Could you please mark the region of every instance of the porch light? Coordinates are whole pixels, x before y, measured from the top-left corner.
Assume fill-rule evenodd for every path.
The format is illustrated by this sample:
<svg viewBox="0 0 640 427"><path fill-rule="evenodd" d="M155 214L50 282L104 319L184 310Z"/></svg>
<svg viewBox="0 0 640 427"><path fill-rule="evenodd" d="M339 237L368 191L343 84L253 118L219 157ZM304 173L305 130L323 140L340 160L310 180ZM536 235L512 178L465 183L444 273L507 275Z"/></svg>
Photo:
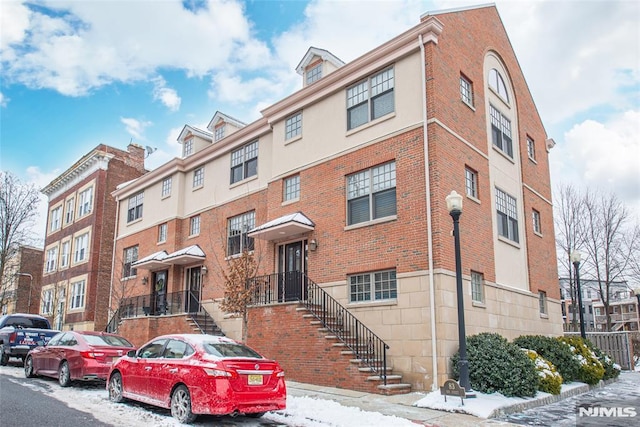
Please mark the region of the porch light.
<svg viewBox="0 0 640 427"><path fill-rule="evenodd" d="M318 243L315 239L311 239L309 243L309 250L312 251L316 251L318 247Z"/></svg>
<svg viewBox="0 0 640 427"><path fill-rule="evenodd" d="M201 268L201 275L206 275L208 273L208 269L207 267L203 265Z"/></svg>

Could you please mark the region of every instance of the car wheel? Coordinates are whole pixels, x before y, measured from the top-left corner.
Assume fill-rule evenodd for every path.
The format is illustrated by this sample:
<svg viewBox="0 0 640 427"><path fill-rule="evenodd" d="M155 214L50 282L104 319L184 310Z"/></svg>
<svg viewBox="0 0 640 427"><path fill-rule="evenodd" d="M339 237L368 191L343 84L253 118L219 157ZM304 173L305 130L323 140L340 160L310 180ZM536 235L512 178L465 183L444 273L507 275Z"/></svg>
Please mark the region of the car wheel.
<svg viewBox="0 0 640 427"><path fill-rule="evenodd" d="M122 376L119 372L115 372L109 379L108 390L109 398L112 402L119 403L124 400L122 392L123 392L122 380Z"/></svg>
<svg viewBox="0 0 640 427"><path fill-rule="evenodd" d="M173 393L171 399L171 412L172 416L182 423L189 423L195 420L197 415L192 413L191 404L191 400L189 392L186 386L182 385L177 387Z"/></svg>
<svg viewBox="0 0 640 427"><path fill-rule="evenodd" d="M24 362L24 367L25 377L27 378L31 378L35 376L34 374L33 365L33 361L32 357L28 357Z"/></svg>
<svg viewBox="0 0 640 427"><path fill-rule="evenodd" d="M9 356L8 354L4 352L4 346L0 346L0 364L1 366L5 366L7 365L9 360Z"/></svg>
<svg viewBox="0 0 640 427"><path fill-rule="evenodd" d="M60 366L59 368L58 375L58 381L60 386L63 387L67 387L71 384L70 373L69 367L67 362L63 361Z"/></svg>
<svg viewBox="0 0 640 427"><path fill-rule="evenodd" d="M247 417L252 418L260 418L266 414L266 412L258 412L254 413L249 413L243 414Z"/></svg>

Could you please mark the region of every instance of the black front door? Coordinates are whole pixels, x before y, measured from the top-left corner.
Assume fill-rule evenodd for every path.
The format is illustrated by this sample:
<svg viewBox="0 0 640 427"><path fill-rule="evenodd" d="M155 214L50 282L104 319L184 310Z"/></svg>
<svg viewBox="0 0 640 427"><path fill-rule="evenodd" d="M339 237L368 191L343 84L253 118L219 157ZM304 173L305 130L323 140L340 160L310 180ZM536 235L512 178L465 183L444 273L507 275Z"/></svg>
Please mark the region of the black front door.
<svg viewBox="0 0 640 427"><path fill-rule="evenodd" d="M197 313L200 309L200 305L201 283L202 278L201 271L201 267L195 267L187 270L187 281L186 288L188 292L187 298L185 299L187 304L186 308L186 312L191 313Z"/></svg>
<svg viewBox="0 0 640 427"><path fill-rule="evenodd" d="M167 310L167 303L166 299L167 289L167 282L168 270L164 270L153 273L152 292L153 299L152 314L156 315L165 314Z"/></svg>
<svg viewBox="0 0 640 427"><path fill-rule="evenodd" d="M306 289L303 289L304 280L303 275L306 269L306 258L304 248L304 241L298 241L279 246L279 271L278 302L302 300L306 295Z"/></svg>

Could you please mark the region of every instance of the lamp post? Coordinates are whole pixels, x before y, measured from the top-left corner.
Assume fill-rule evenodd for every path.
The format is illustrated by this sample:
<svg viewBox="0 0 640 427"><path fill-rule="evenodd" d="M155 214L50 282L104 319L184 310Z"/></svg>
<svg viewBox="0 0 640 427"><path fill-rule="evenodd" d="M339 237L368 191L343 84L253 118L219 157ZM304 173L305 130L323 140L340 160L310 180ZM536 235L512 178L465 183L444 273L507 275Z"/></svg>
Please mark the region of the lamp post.
<svg viewBox="0 0 640 427"><path fill-rule="evenodd" d="M638 302L638 306L637 307L636 312L638 316L638 327L640 331L640 287L638 287L633 290Z"/></svg>
<svg viewBox="0 0 640 427"><path fill-rule="evenodd" d="M581 253L576 250L571 252L570 257L574 267L576 282L576 287L578 299L580 328L580 333L582 338L586 339L583 311L582 293L581 291L579 271L579 267L581 259Z"/></svg>
<svg viewBox="0 0 640 427"><path fill-rule="evenodd" d="M14 274L17 276L24 276L29 278L29 285L28 302L27 313L31 313L31 302L32 288L33 276L29 273L18 272Z"/></svg>
<svg viewBox="0 0 640 427"><path fill-rule="evenodd" d="M458 364L460 377L459 383L462 388L464 388L466 393L471 392L469 377L468 363L466 351L466 339L464 313L464 307L460 248L459 223L459 218L462 212L462 196L453 190L446 198L446 202L447 208L453 220L453 224L454 228L453 232L454 236L457 298L458 322L459 346L459 360Z"/></svg>

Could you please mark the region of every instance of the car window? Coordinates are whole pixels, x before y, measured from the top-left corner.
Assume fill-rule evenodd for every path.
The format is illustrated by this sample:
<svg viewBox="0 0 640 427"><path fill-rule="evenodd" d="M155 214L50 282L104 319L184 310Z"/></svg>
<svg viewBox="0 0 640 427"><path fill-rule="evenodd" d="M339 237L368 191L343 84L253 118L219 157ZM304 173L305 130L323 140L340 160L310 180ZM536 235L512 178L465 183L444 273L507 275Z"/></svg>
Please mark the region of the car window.
<svg viewBox="0 0 640 427"><path fill-rule="evenodd" d="M53 337L49 342L47 345L52 346L59 345L60 340L64 335L66 333L59 333Z"/></svg>
<svg viewBox="0 0 640 427"><path fill-rule="evenodd" d="M138 357L143 358L157 358L161 357L166 340L162 339L163 340L156 340L148 344L142 348L138 352Z"/></svg>
<svg viewBox="0 0 640 427"><path fill-rule="evenodd" d="M168 358L177 359L186 357L194 353L194 351L191 346L186 343L182 341L176 340L170 340L167 345L163 354L163 358Z"/></svg>
<svg viewBox="0 0 640 427"><path fill-rule="evenodd" d="M133 345L125 339L121 337L117 336L103 335L83 335L83 337L88 344L98 346L114 346L129 347L133 347Z"/></svg>
<svg viewBox="0 0 640 427"><path fill-rule="evenodd" d="M7 322L5 326L12 326L16 328L28 328L49 329L49 326L46 320L34 318L15 316L10 318Z"/></svg>
<svg viewBox="0 0 640 427"><path fill-rule="evenodd" d="M72 346L77 344L77 342L73 334L68 332L61 337L59 343L56 345L65 346Z"/></svg>
<svg viewBox="0 0 640 427"><path fill-rule="evenodd" d="M238 343L220 343L206 342L202 345L207 353L220 357L239 357L258 358L262 358L262 356L250 348Z"/></svg>

